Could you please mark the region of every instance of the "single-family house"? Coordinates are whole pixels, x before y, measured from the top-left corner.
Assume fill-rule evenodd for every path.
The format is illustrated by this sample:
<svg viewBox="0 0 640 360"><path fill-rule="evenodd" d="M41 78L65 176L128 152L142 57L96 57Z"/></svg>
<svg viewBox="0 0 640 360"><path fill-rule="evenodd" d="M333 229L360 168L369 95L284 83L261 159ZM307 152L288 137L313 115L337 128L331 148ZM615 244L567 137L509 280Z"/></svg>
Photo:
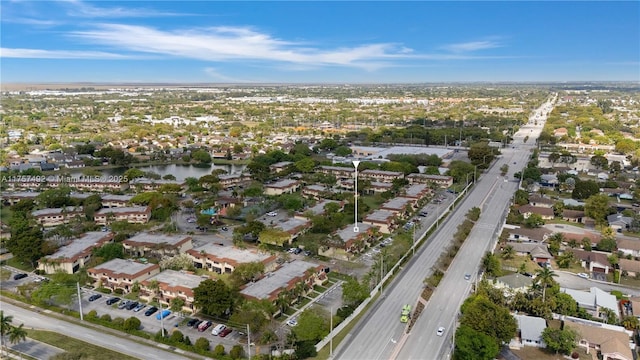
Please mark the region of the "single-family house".
<svg viewBox="0 0 640 360"><path fill-rule="evenodd" d="M521 346L528 346L541 348L545 348L546 344L542 338L542 334L547 326L545 318L516 314L512 316L517 320L517 337L515 343Z"/></svg>
<svg viewBox="0 0 640 360"><path fill-rule="evenodd" d="M494 282L494 288L500 289L509 294L514 294L519 292L524 293L528 291L531 287L533 283L533 279L532 278L519 273L515 273L496 278Z"/></svg>
<svg viewBox="0 0 640 360"><path fill-rule="evenodd" d="M607 315L604 309L610 309L619 320L620 314L618 304L615 296L596 287L591 287L589 291L585 291L566 288L560 288L560 291L569 295L576 301L579 307L585 310L594 317L602 319L606 319Z"/></svg>
<svg viewBox="0 0 640 360"><path fill-rule="evenodd" d="M569 248L564 251L570 251L574 253L575 258L579 260L581 264L581 266L590 272L595 272L607 274L612 267L610 263L608 258L610 254L602 252L594 251L586 251L581 249Z"/></svg>
<svg viewBox="0 0 640 360"><path fill-rule="evenodd" d="M622 327L616 327L619 329L612 329L612 326L580 319L575 319L575 321L571 321L565 318L564 327L575 331L578 335L578 346L584 348L588 353L595 352L597 356L600 353L599 359L606 360L633 360L634 358L630 344L632 344L629 334L626 333Z"/></svg>

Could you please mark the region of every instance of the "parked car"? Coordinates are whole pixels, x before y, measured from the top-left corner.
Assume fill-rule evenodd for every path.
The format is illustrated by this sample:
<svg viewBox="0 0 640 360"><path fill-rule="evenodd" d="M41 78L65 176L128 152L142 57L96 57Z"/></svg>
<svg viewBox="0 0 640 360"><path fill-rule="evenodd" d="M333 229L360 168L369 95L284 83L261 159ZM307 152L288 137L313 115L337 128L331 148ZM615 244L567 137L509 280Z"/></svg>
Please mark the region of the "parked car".
<svg viewBox="0 0 640 360"><path fill-rule="evenodd" d="M212 335L217 336L223 331L226 329L226 325L222 324L218 324L217 326L213 328L212 333Z"/></svg>
<svg viewBox="0 0 640 360"><path fill-rule="evenodd" d="M120 299L119 297L113 297L109 298L106 302L107 305L111 305L116 303L121 300Z"/></svg>
<svg viewBox="0 0 640 360"><path fill-rule="evenodd" d="M197 319L198 318L192 318L194 319L190 319L187 323L187 327L192 327L201 320Z"/></svg>
<svg viewBox="0 0 640 360"><path fill-rule="evenodd" d="M118 309L123 309L128 306L131 301L127 300L123 300L118 306Z"/></svg>
<svg viewBox="0 0 640 360"><path fill-rule="evenodd" d="M204 321L203 320L199 320L193 324L193 328L197 329Z"/></svg>
<svg viewBox="0 0 640 360"><path fill-rule="evenodd" d="M146 304L143 304L141 303L137 305L133 310L134 312L138 312L145 308L146 306Z"/></svg>
<svg viewBox="0 0 640 360"><path fill-rule="evenodd" d="M226 226L222 226L224 227L221 227L221 230L226 232L227 230L228 232L228 228Z"/></svg>
<svg viewBox="0 0 640 360"><path fill-rule="evenodd" d="M155 313L158 309L157 307L153 306L151 307L145 311L144 315L146 316L150 316Z"/></svg>
<svg viewBox="0 0 640 360"><path fill-rule="evenodd" d="M128 310L132 310L138 306L140 304L137 302L130 302L125 308Z"/></svg>
<svg viewBox="0 0 640 360"><path fill-rule="evenodd" d="M297 325L297 320L296 318L293 318L289 319L286 323L287 325L292 326L292 327Z"/></svg>
<svg viewBox="0 0 640 360"><path fill-rule="evenodd" d="M578 273L577 276L582 278L587 279L589 278L589 275L585 273Z"/></svg>
<svg viewBox="0 0 640 360"><path fill-rule="evenodd" d="M92 302L102 297L102 295L100 294L93 294L95 295L91 295L88 299L88 301Z"/></svg>
<svg viewBox="0 0 640 360"><path fill-rule="evenodd" d="M28 274L24 273L19 273L15 275L14 275L13 279L16 280L18 280L28 277Z"/></svg>
<svg viewBox="0 0 640 360"><path fill-rule="evenodd" d="M210 321L203 321L197 328L197 329L199 332L203 332L207 330L207 329L213 325L214 324Z"/></svg>
<svg viewBox="0 0 640 360"><path fill-rule="evenodd" d="M161 319L165 318L171 314L171 311L167 309L164 310L156 315L157 320L161 320Z"/></svg>
<svg viewBox="0 0 640 360"><path fill-rule="evenodd" d="M279 214L276 212L270 212L266 214L268 215L266 216L275 217Z"/></svg>
<svg viewBox="0 0 640 360"><path fill-rule="evenodd" d="M227 328L224 329L224 330L220 332L219 336L221 337L225 337L231 333L232 331L232 329L227 327Z"/></svg>

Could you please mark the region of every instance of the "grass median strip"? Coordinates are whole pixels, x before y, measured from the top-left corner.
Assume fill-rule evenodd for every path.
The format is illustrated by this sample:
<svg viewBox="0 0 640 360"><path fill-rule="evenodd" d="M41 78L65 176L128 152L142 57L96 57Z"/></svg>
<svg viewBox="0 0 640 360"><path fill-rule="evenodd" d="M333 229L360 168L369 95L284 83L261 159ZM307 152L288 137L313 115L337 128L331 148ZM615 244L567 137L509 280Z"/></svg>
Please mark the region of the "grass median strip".
<svg viewBox="0 0 640 360"><path fill-rule="evenodd" d="M114 359L125 360L137 360L137 358L133 357L111 350L82 341L77 339L49 331L39 330L27 330L28 336L30 338L62 349L71 354L81 355L81 359L100 360L110 360Z"/></svg>

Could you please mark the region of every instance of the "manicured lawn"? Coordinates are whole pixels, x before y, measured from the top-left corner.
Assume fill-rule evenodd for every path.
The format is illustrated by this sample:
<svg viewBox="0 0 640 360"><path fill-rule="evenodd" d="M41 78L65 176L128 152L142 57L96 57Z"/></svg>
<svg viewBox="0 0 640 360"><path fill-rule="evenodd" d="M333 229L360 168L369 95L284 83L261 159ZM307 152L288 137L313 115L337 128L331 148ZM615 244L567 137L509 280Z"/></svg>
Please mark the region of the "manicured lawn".
<svg viewBox="0 0 640 360"><path fill-rule="evenodd" d="M314 298L318 297L320 294L314 291L311 292L306 295L306 296L313 299Z"/></svg>
<svg viewBox="0 0 640 360"><path fill-rule="evenodd" d="M300 308L301 308L305 305L309 303L311 300L307 298L302 298L300 302L296 305Z"/></svg>
<svg viewBox="0 0 640 360"><path fill-rule="evenodd" d="M5 264L12 267L22 270L26 272L30 272L34 270L34 269L30 264L21 262L15 258L11 258L7 260L6 260Z"/></svg>
<svg viewBox="0 0 640 360"><path fill-rule="evenodd" d="M563 360L565 359L562 354L558 354L550 353L541 349L526 346L521 350L512 350L512 352L523 360ZM576 349L575 351L580 355L579 360L592 360L593 358L589 355L582 349Z"/></svg>
<svg viewBox="0 0 640 360"><path fill-rule="evenodd" d="M120 359L129 360L136 360L136 358L114 351L91 344L86 342L53 332L38 330L31 330L27 329L28 337L54 346L73 354L77 354L79 359L104 360Z"/></svg>

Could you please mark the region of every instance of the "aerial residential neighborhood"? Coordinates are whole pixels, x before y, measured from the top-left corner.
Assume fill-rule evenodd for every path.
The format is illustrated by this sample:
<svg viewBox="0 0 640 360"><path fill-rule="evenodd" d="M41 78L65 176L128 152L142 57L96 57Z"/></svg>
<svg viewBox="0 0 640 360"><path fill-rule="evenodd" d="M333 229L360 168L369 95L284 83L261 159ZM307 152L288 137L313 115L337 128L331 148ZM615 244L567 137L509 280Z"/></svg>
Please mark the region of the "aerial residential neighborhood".
<svg viewBox="0 0 640 360"><path fill-rule="evenodd" d="M638 2L208 2L143 2L77 0L48 2L2 1L0 70L0 359L180 360L409 359L426 360L636 360L640 351L640 104Z"/></svg>

